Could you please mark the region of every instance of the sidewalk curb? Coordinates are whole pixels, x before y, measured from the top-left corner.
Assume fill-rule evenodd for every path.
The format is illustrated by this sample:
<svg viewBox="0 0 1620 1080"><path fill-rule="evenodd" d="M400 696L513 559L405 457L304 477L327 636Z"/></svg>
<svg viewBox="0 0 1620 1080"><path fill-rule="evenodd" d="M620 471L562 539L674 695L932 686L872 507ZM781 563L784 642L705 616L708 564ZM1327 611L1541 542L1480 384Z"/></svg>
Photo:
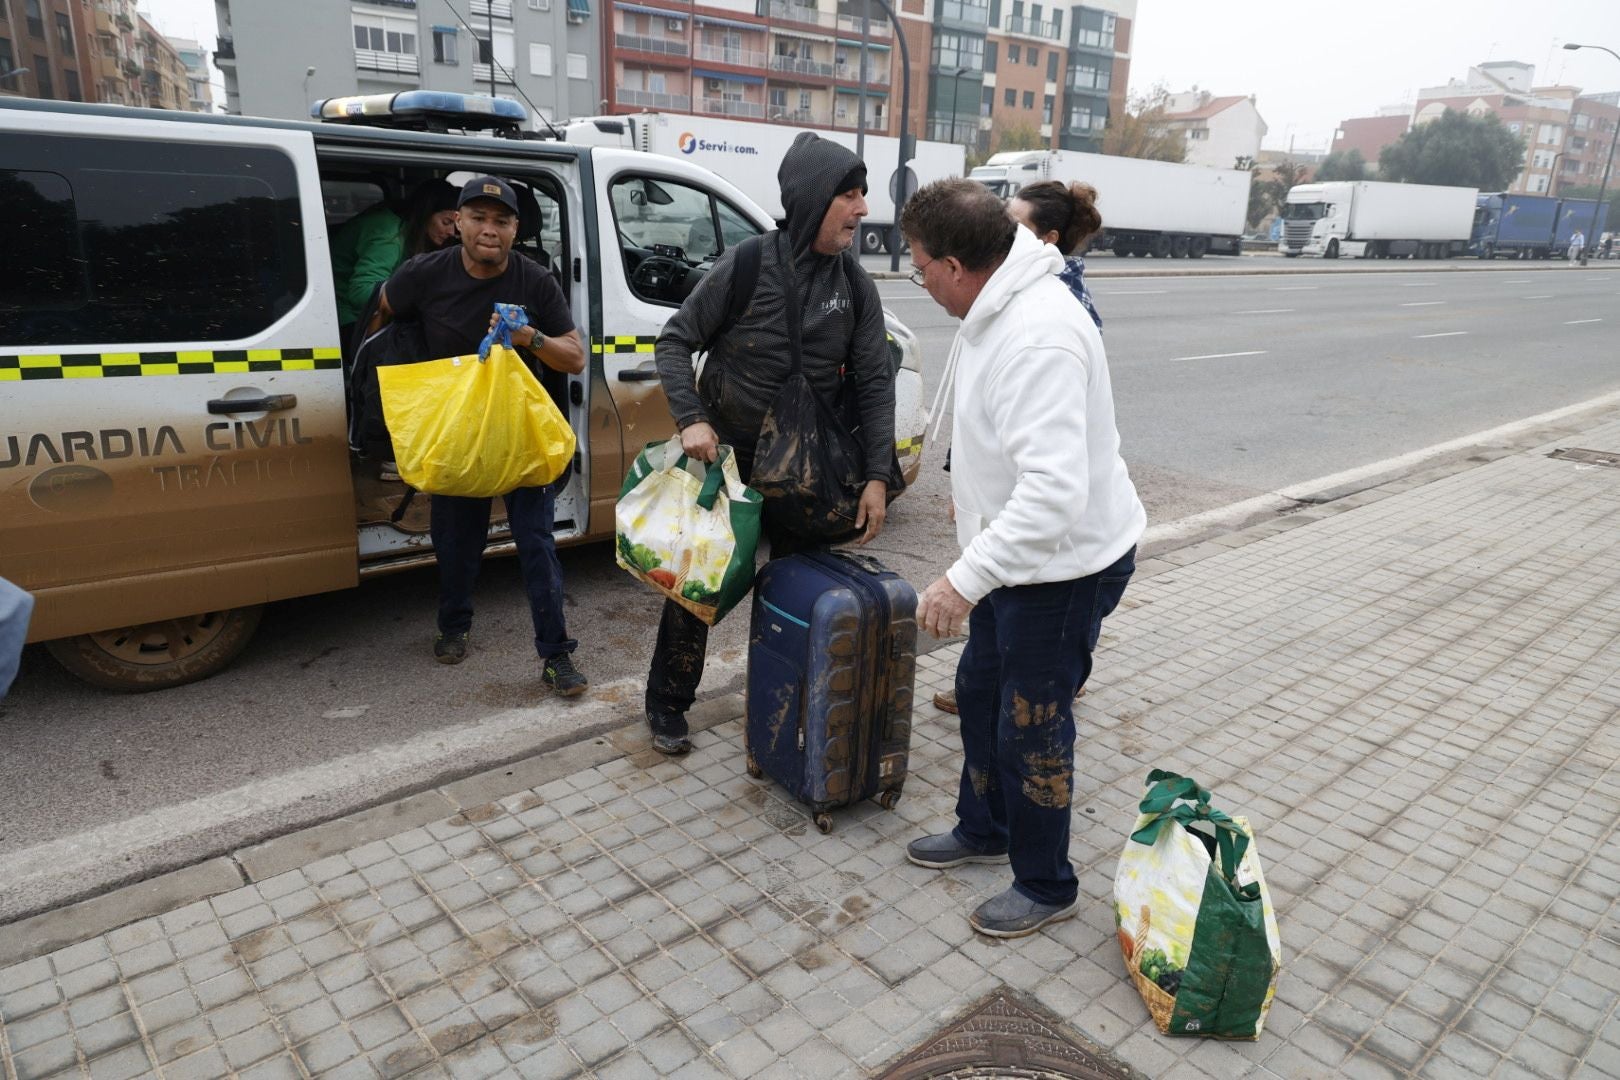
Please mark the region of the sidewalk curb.
<svg viewBox="0 0 1620 1080"><path fill-rule="evenodd" d="M660 761L641 723L633 721L587 738L266 840L257 842L81 900L0 924L0 969L117 928L281 874L342 851L456 815L623 756L643 764ZM1247 502L1256 504L1246 521L1212 521L1208 529L1159 539L1144 537L1136 577L1146 580L1199 561L1504 458L1530 453L1602 423L1597 414L1615 412L1611 394L1594 404L1543 415L1559 418L1528 428L1508 445L1489 445L1467 439L1453 441L1458 449L1400 475L1376 476L1316 492L1294 490ZM743 710L743 696L730 688L697 704L688 716L694 731L703 731L737 717ZM1257 505L1274 497L1276 505Z"/></svg>

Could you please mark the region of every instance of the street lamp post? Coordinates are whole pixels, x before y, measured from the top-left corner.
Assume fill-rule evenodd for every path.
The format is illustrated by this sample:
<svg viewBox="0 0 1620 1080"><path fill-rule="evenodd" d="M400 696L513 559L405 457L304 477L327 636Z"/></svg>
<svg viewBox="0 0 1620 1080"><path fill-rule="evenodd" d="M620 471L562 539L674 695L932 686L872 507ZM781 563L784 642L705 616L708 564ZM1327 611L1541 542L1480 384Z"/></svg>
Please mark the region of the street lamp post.
<svg viewBox="0 0 1620 1080"><path fill-rule="evenodd" d="M1598 220L1603 204L1603 198L1612 167L1616 142L1620 142L1620 124L1610 134L1610 145L1591 219L1591 233L1579 256L1580 265L1585 266L1588 262L1588 252L1598 240ZM1574 50L1588 48L1606 52L1620 62L1620 53L1602 46L1566 43L1563 49Z"/></svg>
<svg viewBox="0 0 1620 1080"><path fill-rule="evenodd" d="M959 90L959 80L969 69L965 67L958 67L953 76L953 91L951 101L951 120L949 141L955 143L955 139L957 115L957 102Z"/></svg>

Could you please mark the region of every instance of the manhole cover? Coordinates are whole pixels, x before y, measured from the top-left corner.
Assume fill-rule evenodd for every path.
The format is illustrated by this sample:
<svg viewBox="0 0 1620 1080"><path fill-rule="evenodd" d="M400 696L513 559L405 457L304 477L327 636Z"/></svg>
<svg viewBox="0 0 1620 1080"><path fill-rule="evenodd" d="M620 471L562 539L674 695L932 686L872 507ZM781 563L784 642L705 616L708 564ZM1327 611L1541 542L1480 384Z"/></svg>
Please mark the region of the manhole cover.
<svg viewBox="0 0 1620 1080"><path fill-rule="evenodd" d="M1620 453L1579 448L1559 448L1547 455L1552 458L1572 461L1578 463L1620 468Z"/></svg>
<svg viewBox="0 0 1620 1080"><path fill-rule="evenodd" d="M934 1035L921 1047L882 1073L878 1080L970 1080L974 1078L1016 1077L1031 1080L1128 1080L1134 1073L1108 1057L1105 1051L1069 1031L1051 1013L1002 988L979 1002L959 1021Z"/></svg>

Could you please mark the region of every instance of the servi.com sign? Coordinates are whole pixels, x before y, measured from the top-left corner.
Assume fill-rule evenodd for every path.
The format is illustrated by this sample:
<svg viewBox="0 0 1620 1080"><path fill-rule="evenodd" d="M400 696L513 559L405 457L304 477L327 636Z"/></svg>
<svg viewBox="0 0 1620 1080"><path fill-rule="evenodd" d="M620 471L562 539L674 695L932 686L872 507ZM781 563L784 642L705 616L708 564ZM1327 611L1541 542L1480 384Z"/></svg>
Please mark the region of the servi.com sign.
<svg viewBox="0 0 1620 1080"><path fill-rule="evenodd" d="M693 132L683 132L678 139L678 147L681 152L689 155L699 150L707 152L726 153L741 155L757 156L760 152L756 146L725 141L718 142L699 138Z"/></svg>

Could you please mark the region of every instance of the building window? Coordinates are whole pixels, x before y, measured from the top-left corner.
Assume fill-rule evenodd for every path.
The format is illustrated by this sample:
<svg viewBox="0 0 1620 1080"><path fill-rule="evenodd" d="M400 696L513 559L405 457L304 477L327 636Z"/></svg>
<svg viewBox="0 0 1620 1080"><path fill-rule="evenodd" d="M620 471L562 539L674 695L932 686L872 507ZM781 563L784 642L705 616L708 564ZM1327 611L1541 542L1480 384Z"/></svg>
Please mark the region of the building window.
<svg viewBox="0 0 1620 1080"><path fill-rule="evenodd" d="M771 88L768 92L768 98L770 106L774 109L787 110L787 90L780 88Z"/></svg>
<svg viewBox="0 0 1620 1080"><path fill-rule="evenodd" d="M980 111L980 117L990 117L992 113L995 89L994 87L987 86L983 88Z"/></svg>
<svg viewBox="0 0 1620 1080"><path fill-rule="evenodd" d="M1034 108L1034 95L1032 91L1025 91L1023 94L1023 108L1029 110Z"/></svg>
<svg viewBox="0 0 1620 1080"><path fill-rule="evenodd" d="M44 25L40 0L25 0L25 17L29 35L36 38L44 38Z"/></svg>
<svg viewBox="0 0 1620 1080"><path fill-rule="evenodd" d="M433 33L434 62L453 66L459 63L457 48L457 32L453 29L434 27Z"/></svg>
<svg viewBox="0 0 1620 1080"><path fill-rule="evenodd" d="M566 57L567 77L571 79L584 80L588 78L586 54L570 52Z"/></svg>
<svg viewBox="0 0 1620 1080"><path fill-rule="evenodd" d="M529 47L529 66L531 75L548 78L553 76L554 72L552 46L548 43L531 43Z"/></svg>
<svg viewBox="0 0 1620 1080"><path fill-rule="evenodd" d="M1058 74L1060 55L1058 50L1052 50L1048 53L1047 64L1047 73L1046 77L1048 82L1056 82L1059 76Z"/></svg>
<svg viewBox="0 0 1620 1080"><path fill-rule="evenodd" d="M416 72L416 21L383 16L353 14L353 28L357 66L373 70Z"/></svg>
<svg viewBox="0 0 1620 1080"><path fill-rule="evenodd" d="M998 43L991 41L986 43L984 57L984 72L993 73L997 70Z"/></svg>
<svg viewBox="0 0 1620 1080"><path fill-rule="evenodd" d="M1027 51L1026 57L1028 66L1034 67L1038 67L1039 51L1036 47L1030 47Z"/></svg>
<svg viewBox="0 0 1620 1080"><path fill-rule="evenodd" d="M1112 50L1114 46L1116 19L1113 14L1081 8L1074 29L1074 44Z"/></svg>
<svg viewBox="0 0 1620 1080"><path fill-rule="evenodd" d="M1007 47L1007 53L1009 64L1017 64L1021 62L1021 45L1014 43L1009 43Z"/></svg>
<svg viewBox="0 0 1620 1080"><path fill-rule="evenodd" d="M1043 100L1042 125L1051 125L1055 102L1055 97L1052 95L1045 95Z"/></svg>
<svg viewBox="0 0 1620 1080"><path fill-rule="evenodd" d="M59 49L64 57L71 58L75 55L72 27L68 14L57 12L56 19L59 42Z"/></svg>
<svg viewBox="0 0 1620 1080"><path fill-rule="evenodd" d="M37 55L34 58L34 75L40 98L45 99L51 99L55 97L54 87L51 77L48 58Z"/></svg>
<svg viewBox="0 0 1620 1080"><path fill-rule="evenodd" d="M63 72L69 101L77 102L83 101L82 91L78 75L75 71L68 70Z"/></svg>
<svg viewBox="0 0 1620 1080"><path fill-rule="evenodd" d="M940 69L962 68L975 73L982 71L984 39L978 36L951 31L941 31L935 34L932 63Z"/></svg>
<svg viewBox="0 0 1620 1080"><path fill-rule="evenodd" d="M551 10L551 0L528 0L528 8L535 11L548 12Z"/></svg>
<svg viewBox="0 0 1620 1080"><path fill-rule="evenodd" d="M1004 92L1004 105L1008 107L1015 107L1017 98L1017 90L1008 87Z"/></svg>
<svg viewBox="0 0 1620 1080"><path fill-rule="evenodd" d="M810 111L812 104L812 96L810 91L801 90L799 96L799 109L802 111Z"/></svg>
<svg viewBox="0 0 1620 1080"><path fill-rule="evenodd" d="M16 67L11 40L4 38L0 38L0 74L11 71ZM3 10L3 4L0 4L0 10Z"/></svg>
<svg viewBox="0 0 1620 1080"><path fill-rule="evenodd" d="M1062 34L1063 9L1059 7L1054 9L1052 23L1052 36L1056 39L1061 40Z"/></svg>

